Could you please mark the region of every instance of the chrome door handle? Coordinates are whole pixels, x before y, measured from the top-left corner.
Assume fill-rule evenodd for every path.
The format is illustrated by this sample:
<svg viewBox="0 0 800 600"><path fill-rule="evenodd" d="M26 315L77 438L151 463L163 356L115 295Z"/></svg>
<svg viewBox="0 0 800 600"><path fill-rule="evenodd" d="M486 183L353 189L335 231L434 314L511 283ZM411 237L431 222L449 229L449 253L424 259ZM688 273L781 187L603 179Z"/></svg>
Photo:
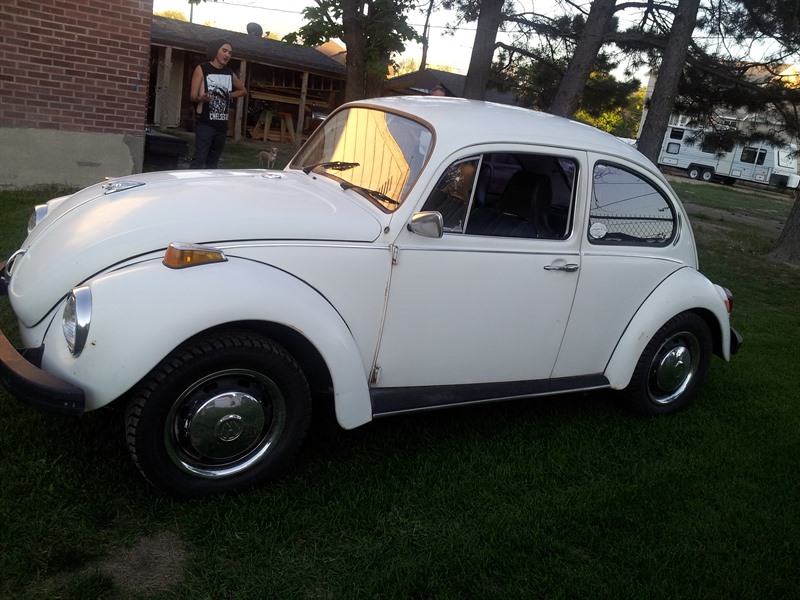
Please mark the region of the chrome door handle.
<svg viewBox="0 0 800 600"><path fill-rule="evenodd" d="M560 266L548 265L544 266L544 269L550 271L559 271L574 272L579 269L579 264L570 263L569 264L561 265Z"/></svg>

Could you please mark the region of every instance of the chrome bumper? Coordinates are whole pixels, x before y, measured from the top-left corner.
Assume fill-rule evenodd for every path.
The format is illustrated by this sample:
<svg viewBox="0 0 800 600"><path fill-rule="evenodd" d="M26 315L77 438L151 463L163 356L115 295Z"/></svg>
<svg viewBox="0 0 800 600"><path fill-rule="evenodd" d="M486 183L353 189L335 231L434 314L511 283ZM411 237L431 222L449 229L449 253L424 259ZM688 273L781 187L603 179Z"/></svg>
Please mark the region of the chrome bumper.
<svg viewBox="0 0 800 600"><path fill-rule="evenodd" d="M33 354L37 357L31 362L9 342L4 333L0 330L0 385L19 400L43 411L72 416L81 415L85 410L85 394L83 390L72 384L42 370L36 363L41 352L27 350L25 354ZM7 281L5 277L5 262L1 262L0 269L4 276L0 278L0 297L7 294Z"/></svg>

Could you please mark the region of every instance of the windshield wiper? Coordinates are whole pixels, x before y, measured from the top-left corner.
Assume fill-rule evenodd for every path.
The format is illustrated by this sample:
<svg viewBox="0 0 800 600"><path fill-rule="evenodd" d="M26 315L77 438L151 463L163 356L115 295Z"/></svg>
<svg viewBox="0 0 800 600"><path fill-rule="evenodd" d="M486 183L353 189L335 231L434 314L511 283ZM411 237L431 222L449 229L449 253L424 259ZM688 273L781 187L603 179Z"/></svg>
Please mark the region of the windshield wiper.
<svg viewBox="0 0 800 600"><path fill-rule="evenodd" d="M360 166L360 163L353 162L333 161L327 161L303 167L302 169L305 174L309 174L314 168L320 167L340 171L348 170Z"/></svg>
<svg viewBox="0 0 800 600"><path fill-rule="evenodd" d="M382 202L392 205L400 205L400 202L386 195L381 192L360 186L344 181L339 184L345 190L354 189L364 193L376 200Z"/></svg>

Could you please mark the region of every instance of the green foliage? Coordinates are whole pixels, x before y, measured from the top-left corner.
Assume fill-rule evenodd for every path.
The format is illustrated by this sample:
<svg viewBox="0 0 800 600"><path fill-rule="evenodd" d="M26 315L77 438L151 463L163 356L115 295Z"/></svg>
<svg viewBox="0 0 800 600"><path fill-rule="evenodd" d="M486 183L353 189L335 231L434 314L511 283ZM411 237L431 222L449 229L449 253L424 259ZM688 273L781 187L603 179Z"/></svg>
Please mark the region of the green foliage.
<svg viewBox="0 0 800 600"><path fill-rule="evenodd" d="M619 100L620 106L609 105L605 111L593 114L581 109L573 116L576 120L586 123L619 137L628 138L635 138L637 133L642 114L644 102L645 88L641 88L629 95L623 100Z"/></svg>
<svg viewBox="0 0 800 600"><path fill-rule="evenodd" d="M637 79L619 81L609 72L617 66L608 56L600 55L597 65L585 87L580 107L574 118L624 137L634 137L643 108L643 92ZM521 56L511 58L504 51L493 65L492 83L502 89L514 90L524 106L545 112L551 105L568 63L568 56L532 58Z"/></svg>
<svg viewBox="0 0 800 600"><path fill-rule="evenodd" d="M406 13L417 5L413 0L371 0L357 4L366 7L366 15L363 11L358 11L357 19L363 29L366 45L367 68L378 73L386 73L388 59L392 54L402 52L405 48L405 43L410 40L419 41L419 36L414 28L407 23ZM303 9L305 24L297 31L284 36L285 41L293 43L302 43L306 45L318 45L335 38L343 39L345 31L345 18L344 3L337 0L316 0L316 4Z"/></svg>

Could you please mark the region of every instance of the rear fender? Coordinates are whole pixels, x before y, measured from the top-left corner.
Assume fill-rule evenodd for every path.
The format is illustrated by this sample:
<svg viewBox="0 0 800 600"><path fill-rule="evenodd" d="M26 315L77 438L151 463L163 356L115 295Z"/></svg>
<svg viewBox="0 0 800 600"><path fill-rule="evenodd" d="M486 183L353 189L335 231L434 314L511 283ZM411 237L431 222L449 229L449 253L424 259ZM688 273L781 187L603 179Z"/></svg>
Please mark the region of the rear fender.
<svg viewBox="0 0 800 600"><path fill-rule="evenodd" d="M640 307L630 322L616 346L604 373L613 389L624 389L629 383L637 363L646 346L659 329L671 318L685 311L694 311L703 316L712 328L712 336L720 342L716 347L724 360L730 360L730 337L729 316L724 303L725 295L721 288L711 282L696 270L687 267L677 271L664 280L650 295Z"/></svg>
<svg viewBox="0 0 800 600"><path fill-rule="evenodd" d="M216 326L243 321L277 323L293 329L306 338L319 352L328 367L333 383L337 420L344 429L354 428L371 420L372 413L365 370L355 341L343 319L324 297L306 283L276 268L257 262L233 258L227 262L175 270L165 267L160 260L151 260L99 276L87 282L92 294L92 313L87 346L77 358L70 355L59 325L63 308L59 307L45 340L44 369L85 389L88 410L99 408L128 391L173 350L192 336Z"/></svg>

